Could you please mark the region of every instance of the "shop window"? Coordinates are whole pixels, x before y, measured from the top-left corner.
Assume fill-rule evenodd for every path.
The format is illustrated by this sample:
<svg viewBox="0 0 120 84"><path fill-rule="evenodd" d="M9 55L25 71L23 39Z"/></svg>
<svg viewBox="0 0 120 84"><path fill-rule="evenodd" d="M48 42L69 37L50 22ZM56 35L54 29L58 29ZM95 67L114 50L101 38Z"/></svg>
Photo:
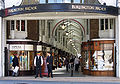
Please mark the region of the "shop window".
<svg viewBox="0 0 120 84"><path fill-rule="evenodd" d="M110 19L110 29L113 29L115 25L115 20L114 19Z"/></svg>
<svg viewBox="0 0 120 84"><path fill-rule="evenodd" d="M21 31L25 31L25 20L21 20Z"/></svg>
<svg viewBox="0 0 120 84"><path fill-rule="evenodd" d="M103 30L114 29L115 27L115 20L113 19L100 19L100 29Z"/></svg>
<svg viewBox="0 0 120 84"><path fill-rule="evenodd" d="M14 30L14 24L15 26L14 21L14 20L11 20L11 30Z"/></svg>
<svg viewBox="0 0 120 84"><path fill-rule="evenodd" d="M20 31L20 20L17 20L16 23L16 30L19 31Z"/></svg>
<svg viewBox="0 0 120 84"><path fill-rule="evenodd" d="M11 30L21 31L25 31L25 20L15 20L17 21L11 20ZM16 24L15 25L15 23L16 23Z"/></svg>
<svg viewBox="0 0 120 84"><path fill-rule="evenodd" d="M104 19L101 19L101 30L104 30Z"/></svg>
<svg viewBox="0 0 120 84"><path fill-rule="evenodd" d="M25 20L16 20L16 30L19 31L25 31Z"/></svg>
<svg viewBox="0 0 120 84"><path fill-rule="evenodd" d="M108 19L105 19L105 30L109 29L108 28Z"/></svg>
<svg viewBox="0 0 120 84"><path fill-rule="evenodd" d="M9 70L13 70L13 65L12 67L13 62L12 61L14 57L14 55L16 55L18 59L19 65L19 70L29 70L33 69L33 62L34 56L32 51L10 51L9 62Z"/></svg>
<svg viewBox="0 0 120 84"><path fill-rule="evenodd" d="M113 47L113 44L100 44L100 46L101 50L97 51L99 50L94 51L93 55L92 53L91 62L91 69L94 70L113 70L113 49L112 51ZM103 49L105 50L102 50Z"/></svg>
<svg viewBox="0 0 120 84"><path fill-rule="evenodd" d="M89 56L88 51L84 51L83 53L82 51L82 54L84 58L83 57L84 63L84 69L89 69Z"/></svg>

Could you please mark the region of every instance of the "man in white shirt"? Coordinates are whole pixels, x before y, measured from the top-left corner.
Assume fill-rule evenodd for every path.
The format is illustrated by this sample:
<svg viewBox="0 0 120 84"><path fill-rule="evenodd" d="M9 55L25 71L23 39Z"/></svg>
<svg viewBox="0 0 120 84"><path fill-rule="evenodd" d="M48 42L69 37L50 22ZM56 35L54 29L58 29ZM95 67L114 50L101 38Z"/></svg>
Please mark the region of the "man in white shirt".
<svg viewBox="0 0 120 84"><path fill-rule="evenodd" d="M78 71L80 59L79 61L78 57L76 57L74 61L75 67L75 71Z"/></svg>
<svg viewBox="0 0 120 84"><path fill-rule="evenodd" d="M36 68L36 74L35 78L37 78L40 71L40 76L42 79L42 73L41 75L42 71L42 67L43 63L42 52L37 52L37 56L35 56L34 61L34 65Z"/></svg>

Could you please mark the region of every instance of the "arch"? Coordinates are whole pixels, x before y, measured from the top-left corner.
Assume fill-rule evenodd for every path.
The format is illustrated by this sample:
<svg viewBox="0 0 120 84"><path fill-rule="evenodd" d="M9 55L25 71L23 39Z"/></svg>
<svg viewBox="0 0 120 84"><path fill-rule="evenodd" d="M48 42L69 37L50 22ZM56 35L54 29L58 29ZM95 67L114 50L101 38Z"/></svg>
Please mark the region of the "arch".
<svg viewBox="0 0 120 84"><path fill-rule="evenodd" d="M54 26L54 27L52 31L52 37L54 33L57 28L57 26L61 24L61 23L66 20L68 19L64 19L60 21ZM83 29L82 30L83 34L85 34L85 29L82 24L78 21L74 19L69 19L77 23L82 27L79 27Z"/></svg>

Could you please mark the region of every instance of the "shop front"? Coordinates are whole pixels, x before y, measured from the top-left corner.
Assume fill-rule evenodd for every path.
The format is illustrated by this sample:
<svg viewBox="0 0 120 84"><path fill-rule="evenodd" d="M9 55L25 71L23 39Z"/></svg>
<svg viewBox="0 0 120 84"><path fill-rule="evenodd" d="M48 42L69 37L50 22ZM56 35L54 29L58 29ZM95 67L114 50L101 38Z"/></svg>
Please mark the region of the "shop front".
<svg viewBox="0 0 120 84"><path fill-rule="evenodd" d="M18 41L6 41L8 42L7 46L8 44L8 54L9 52L8 57L8 75L12 75L11 74L13 70L13 65L12 67L13 63L12 61L14 57L14 55L17 56L19 64L19 75L30 75L34 74L34 64L33 66L34 55L33 44L29 44L29 40L28 42L22 41L16 42Z"/></svg>
<svg viewBox="0 0 120 84"><path fill-rule="evenodd" d="M82 45L82 49L81 54L82 52L81 56L82 54L82 70L84 74L96 76L115 76L115 53L114 55L115 50L114 41L115 43L114 39L94 39L92 40L87 42L83 42Z"/></svg>
<svg viewBox="0 0 120 84"><path fill-rule="evenodd" d="M65 57L70 56L74 53L72 52L75 51L82 52L83 60L82 64L83 62L82 70L84 74L97 75L114 76L115 74L115 59L113 47L114 47L115 40L112 40L112 43L110 43L109 38L111 38L115 39L116 21L117 23L116 19L118 14L118 8L116 7L109 6L97 4L92 4L92 1L91 4L65 3L50 3L44 4L46 3L34 4L23 4L18 6L14 6L1 11L5 14L0 14L2 18L3 17L5 24L4 23L6 33L4 37L6 42L8 42L4 45L7 46L8 52L8 71L10 76L13 69L12 64L13 55L14 56L15 54L18 58L19 62L19 69L20 75L30 75L34 74L34 68L33 61L37 51L43 52L44 64L44 66L42 70L43 74L43 75L47 75L46 58L46 53L49 52L53 55L55 67L56 68L59 64L60 57ZM103 41L103 40L88 42L96 38L108 38L108 39ZM100 47L99 45L97 50L95 46L99 43L100 43ZM37 43L35 44L34 45L33 39ZM80 48L82 44L83 48ZM110 46L109 48L105 46ZM76 45L72 44L75 43ZM51 48L54 47L54 49ZM13 39L11 40L8 39ZM43 42L41 43L38 42ZM87 45L87 50L86 48ZM95 47L93 48L90 47Z"/></svg>

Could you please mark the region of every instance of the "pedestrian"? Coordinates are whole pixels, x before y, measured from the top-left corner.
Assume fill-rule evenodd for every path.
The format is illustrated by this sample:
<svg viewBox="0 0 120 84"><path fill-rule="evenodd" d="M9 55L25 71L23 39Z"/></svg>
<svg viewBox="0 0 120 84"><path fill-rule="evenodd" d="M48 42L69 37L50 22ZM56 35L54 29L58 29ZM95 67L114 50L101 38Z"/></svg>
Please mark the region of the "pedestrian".
<svg viewBox="0 0 120 84"><path fill-rule="evenodd" d="M46 59L48 71L48 77L50 77L50 73L52 78L53 78L52 68L53 66L53 56L49 53L47 53L47 59Z"/></svg>
<svg viewBox="0 0 120 84"><path fill-rule="evenodd" d="M73 55L70 60L70 66L71 74L71 78L73 76L73 72L74 64L74 60Z"/></svg>
<svg viewBox="0 0 120 84"><path fill-rule="evenodd" d="M66 67L66 71L68 71L69 65L69 61L68 57L66 57L65 62Z"/></svg>
<svg viewBox="0 0 120 84"><path fill-rule="evenodd" d="M75 71L78 71L79 67L79 62L81 61L77 58L79 57L75 57L74 63L75 65Z"/></svg>
<svg viewBox="0 0 120 84"><path fill-rule="evenodd" d="M14 56L14 57L12 61L13 63L13 65L12 65L14 68L12 75L13 76L18 76L18 73L19 65L18 59L15 53Z"/></svg>
<svg viewBox="0 0 120 84"><path fill-rule="evenodd" d="M34 65L36 68L36 73L35 78L37 78L39 73L40 73L40 77L42 78L42 67L43 63L42 52L37 52L37 56L35 56L34 61Z"/></svg>

